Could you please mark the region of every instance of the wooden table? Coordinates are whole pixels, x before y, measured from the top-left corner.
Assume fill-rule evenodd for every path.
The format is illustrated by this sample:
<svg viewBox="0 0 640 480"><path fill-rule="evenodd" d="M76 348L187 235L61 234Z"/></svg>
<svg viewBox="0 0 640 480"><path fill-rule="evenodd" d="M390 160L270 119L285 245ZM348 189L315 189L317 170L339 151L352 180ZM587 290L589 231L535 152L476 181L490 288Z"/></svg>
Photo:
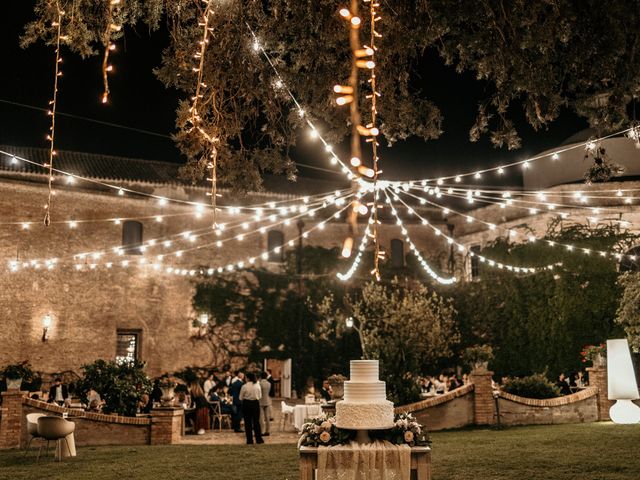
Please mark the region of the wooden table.
<svg viewBox="0 0 640 480"><path fill-rule="evenodd" d="M431 480L431 451L430 447L411 447L411 478L419 480ZM307 447L303 446L299 448L300 456L300 480L315 480L315 472L317 468L317 447Z"/></svg>

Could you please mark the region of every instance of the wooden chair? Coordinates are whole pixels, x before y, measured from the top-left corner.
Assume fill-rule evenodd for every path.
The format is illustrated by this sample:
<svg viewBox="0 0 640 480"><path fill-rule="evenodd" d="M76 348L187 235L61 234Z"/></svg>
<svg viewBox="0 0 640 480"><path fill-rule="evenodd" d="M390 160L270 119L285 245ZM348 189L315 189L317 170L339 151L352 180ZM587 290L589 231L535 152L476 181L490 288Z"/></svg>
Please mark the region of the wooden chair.
<svg viewBox="0 0 640 480"><path fill-rule="evenodd" d="M220 402L211 402L211 429L213 430L215 429L216 419L218 423L218 429L222 430L223 423L227 423L227 428L231 428L232 422L230 414L222 414Z"/></svg>

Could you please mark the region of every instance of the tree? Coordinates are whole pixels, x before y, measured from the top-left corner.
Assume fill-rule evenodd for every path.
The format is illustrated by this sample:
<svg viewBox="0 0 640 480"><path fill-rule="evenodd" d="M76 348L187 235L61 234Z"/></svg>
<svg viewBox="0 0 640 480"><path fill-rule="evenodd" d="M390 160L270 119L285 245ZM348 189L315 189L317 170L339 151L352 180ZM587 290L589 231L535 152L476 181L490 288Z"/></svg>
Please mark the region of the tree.
<svg viewBox="0 0 640 480"><path fill-rule="evenodd" d="M476 343L490 343L496 352L492 367L498 375L528 375L548 369L551 375L582 368L579 353L586 344L598 344L617 332L614 319L622 291L618 281L617 263L615 258L598 256L595 251L614 251L625 252L638 239L637 235L621 230L617 224L591 228L581 225L559 228L559 224L551 224L546 236L533 243L517 245L501 238L482 251L484 256L511 264L538 266L558 262L563 262L553 270L527 275L515 276L511 273L493 269L481 270L481 281L458 285L454 295L464 346ZM592 255L581 253L568 254L562 244L572 244L576 253L589 248ZM546 240L555 242L555 247L550 246Z"/></svg>
<svg viewBox="0 0 640 480"><path fill-rule="evenodd" d="M557 0L516 1L482 0L472 9L465 0L399 0L382 4L384 34L379 43L377 78L382 96L378 103L382 137L390 144L414 135L423 139L435 139L441 132L441 113L413 73L429 49L436 49L447 64L453 65L459 72L470 71L485 85L489 96L480 103L477 120L470 133L472 141L487 133L495 145L516 148L521 144L512 119L516 106L521 105L528 123L537 129L547 127L565 107L576 111L600 131L617 128L629 121L627 108L640 90L640 62L637 27L640 17L637 3ZM275 79L267 63L253 51L248 24L256 33L290 88L331 143L343 139L349 132L346 112L333 105L332 86L348 77L349 52L347 27L338 16L334 0L274 0L269 2L234 0L215 1L209 20L211 34L205 55L200 102L201 125L216 142L220 181L237 190L260 187L262 172L284 173L293 179L296 170L289 154L305 123L280 87L273 88ZM175 140L190 160L184 173L195 181L203 177L211 148L192 127L189 110L196 87L195 59L202 36L201 22L206 3L193 0L127 0L114 11L110 0L36 0L36 19L27 25L21 43L25 47L40 39L55 44L56 1L67 11L62 23L63 44L84 57L104 52L124 31L110 25L139 29L142 21L153 31L166 23L171 38L156 73L165 86L185 92L185 98L178 108ZM362 109L368 109L366 76L361 76ZM368 37L368 22L363 22L362 40Z"/></svg>
<svg viewBox="0 0 640 480"><path fill-rule="evenodd" d="M454 321L455 311L451 301L445 299L422 284L407 283L402 285L396 281L391 286L369 282L355 295L346 295L339 305L332 296L325 297L316 307L316 311L321 320L316 334L318 338L327 338L333 335L339 338L354 328L359 335L363 359L380 359L383 377L387 382L391 399L401 404L416 400L417 389L416 376L426 371L432 370L440 359L449 357L452 353L452 347L460 340ZM347 325L347 319L354 324L352 328Z"/></svg>
<svg viewBox="0 0 640 480"><path fill-rule="evenodd" d="M616 322L624 327L631 348L636 353L640 352L640 273L632 273L628 272L620 277L619 281L620 285L624 288L618 309L616 318Z"/></svg>

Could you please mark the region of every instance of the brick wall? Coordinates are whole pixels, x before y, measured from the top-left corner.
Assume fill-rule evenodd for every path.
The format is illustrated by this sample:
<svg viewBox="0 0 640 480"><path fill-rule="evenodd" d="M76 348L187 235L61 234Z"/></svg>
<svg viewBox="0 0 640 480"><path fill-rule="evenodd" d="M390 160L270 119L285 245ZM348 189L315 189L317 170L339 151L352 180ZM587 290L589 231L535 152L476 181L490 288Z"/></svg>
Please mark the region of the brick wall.
<svg viewBox="0 0 640 480"><path fill-rule="evenodd" d="M416 403L396 408L396 413L411 412L421 424L425 425L432 431L464 427L474 423L474 404L473 385L468 385L439 396L429 398Z"/></svg>
<svg viewBox="0 0 640 480"><path fill-rule="evenodd" d="M90 269L91 259L87 259L82 271L76 271L74 266L59 266L52 270L23 269L15 273L8 272L8 261L59 258L61 263L73 263L73 254L121 246L123 227L112 222L81 223L74 230L64 223L45 227L41 224L43 203L46 197L46 187L40 183L0 178L0 217L5 222L27 220L37 222L25 231L18 225L0 225L0 319L3 327L0 333L0 365L29 359L36 370L49 373L70 370L80 373L80 366L99 358L110 359L115 357L116 329L132 329L141 331L141 358L146 361L149 374L154 376L189 365L204 366L213 364L213 354L203 342L192 341L194 313L191 304L194 288L194 277L169 275L156 271L150 266L118 267L123 258L138 263L139 255L118 256L112 253L101 258L102 263L114 259L114 267ZM61 221L112 218L151 217L143 220L143 239L160 238L187 230L210 232L210 214L196 219L193 207L170 204L161 207L156 200L117 195L113 193L59 187L54 198L52 221ZM267 233L248 236L241 242L235 241L222 249L211 246L178 257L164 258L163 264L188 269L202 265L217 266L259 254L267 248ZM304 241L305 245L340 246L348 227L339 221L312 233ZM187 188L144 184L134 188L161 195L194 199ZM381 242L388 246L391 239L399 236L398 227L382 227ZM42 318L49 313L53 318L48 341L42 342ZM219 221L227 223L253 219L247 215L232 216L226 211L220 214ZM297 235L294 219L289 226L282 226L285 242ZM184 239L175 241L169 251L194 246ZM426 251L429 239L416 234L415 243ZM148 249L145 255L153 256L166 250L161 246ZM154 215L171 214L162 223L155 222ZM276 269L273 264L258 260L256 264ZM303 220L309 228L319 216ZM217 237L209 234L207 242L214 242ZM235 358L236 366L240 366L244 358Z"/></svg>
<svg viewBox="0 0 640 480"><path fill-rule="evenodd" d="M474 386L474 423L477 425L487 425L495 423L495 403L493 395L492 382L492 378L493 372L477 370L470 372L470 381Z"/></svg>
<svg viewBox="0 0 640 480"><path fill-rule="evenodd" d="M22 400L26 392L22 392L18 390L8 390L1 393L2 397L2 404L0 407L0 448L16 448L20 446L20 433L23 427L24 422L22 412Z"/></svg>
<svg viewBox="0 0 640 480"><path fill-rule="evenodd" d="M75 441L78 446L123 445L147 445L150 441L151 417L126 417L88 412L83 410L69 409L40 401L27 398L22 398L22 417L30 413L44 413L50 415L61 415L66 412L70 418L76 424L74 433ZM25 446L29 438L26 429L26 420L22 426L20 438L22 446Z"/></svg>
<svg viewBox="0 0 640 480"><path fill-rule="evenodd" d="M500 392L499 402L500 420L501 424L510 425L557 424L594 422L599 420L597 400L598 391L594 386L583 391L571 395L550 399L541 400L524 398L504 392Z"/></svg>

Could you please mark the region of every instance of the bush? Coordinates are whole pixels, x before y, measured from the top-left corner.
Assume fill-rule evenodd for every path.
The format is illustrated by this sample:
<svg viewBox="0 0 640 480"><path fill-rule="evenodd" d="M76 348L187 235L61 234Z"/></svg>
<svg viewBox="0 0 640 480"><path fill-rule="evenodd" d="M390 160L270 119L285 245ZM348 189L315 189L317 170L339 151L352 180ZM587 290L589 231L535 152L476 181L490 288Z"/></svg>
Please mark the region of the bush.
<svg viewBox="0 0 640 480"><path fill-rule="evenodd" d="M87 392L92 388L97 391L105 402L103 413L115 413L125 416L136 416L138 403L144 393L150 393L152 388L151 382L144 372L145 363L137 360L130 362L118 363L114 361L98 360L91 364L83 365L84 377L77 383L77 390L83 402L87 402Z"/></svg>
<svg viewBox="0 0 640 480"><path fill-rule="evenodd" d="M0 373L7 379L21 379L25 382L29 382L34 378L34 373L32 368L29 362L25 360L25 361L15 364L10 364L4 367Z"/></svg>
<svg viewBox="0 0 640 480"><path fill-rule="evenodd" d="M551 382L547 378L545 374L540 373L520 378L516 377L508 378L502 387L502 391L523 397L535 399L541 399L554 398L560 396L560 390Z"/></svg>

